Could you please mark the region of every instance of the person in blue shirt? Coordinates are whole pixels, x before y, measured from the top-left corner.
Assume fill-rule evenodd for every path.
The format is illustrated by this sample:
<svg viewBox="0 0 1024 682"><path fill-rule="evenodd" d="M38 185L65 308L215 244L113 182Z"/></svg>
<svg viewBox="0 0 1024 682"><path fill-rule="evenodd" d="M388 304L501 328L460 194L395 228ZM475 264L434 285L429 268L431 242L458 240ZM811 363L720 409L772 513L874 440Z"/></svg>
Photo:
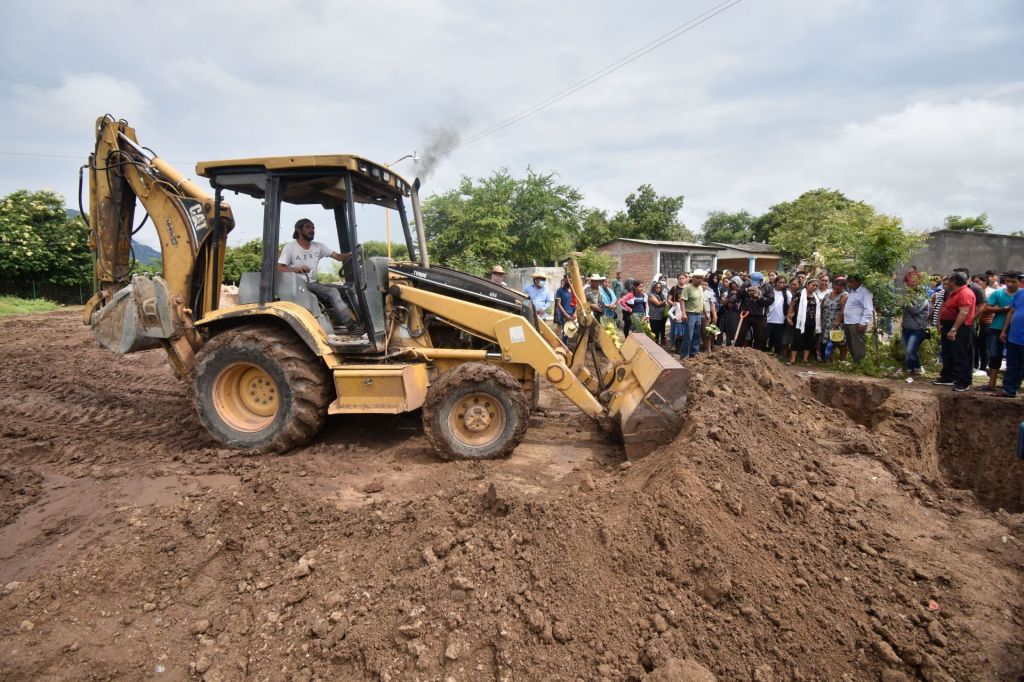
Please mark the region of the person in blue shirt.
<svg viewBox="0 0 1024 682"><path fill-rule="evenodd" d="M1011 302L1010 309L1007 313L1000 339L1006 346L1006 352L1007 366L1003 378L1002 393L996 392L997 396L1012 398L1016 397L1024 371L1024 310L1024 290L1018 289Z"/></svg>
<svg viewBox="0 0 1024 682"><path fill-rule="evenodd" d="M539 319L546 321L552 308L553 298L551 293L546 284L547 276L542 272L537 271L532 277L533 283L525 288L525 293L530 297L537 312Z"/></svg>
<svg viewBox="0 0 1024 682"><path fill-rule="evenodd" d="M574 296L567 277L563 277L560 283L560 287L556 290L554 301L555 308L554 313L554 320L562 334L563 342L568 340L564 332L565 323L576 320L576 310L573 304L574 300Z"/></svg>
<svg viewBox="0 0 1024 682"><path fill-rule="evenodd" d="M998 373L1002 363L1006 344L1000 339L1014 297L1019 289L1020 281L1020 272L1007 272L1002 275L1005 288L996 288L990 293L982 310L982 314L995 313L987 331L987 368L989 376L989 384L978 389L984 391L996 392L997 388Z"/></svg>

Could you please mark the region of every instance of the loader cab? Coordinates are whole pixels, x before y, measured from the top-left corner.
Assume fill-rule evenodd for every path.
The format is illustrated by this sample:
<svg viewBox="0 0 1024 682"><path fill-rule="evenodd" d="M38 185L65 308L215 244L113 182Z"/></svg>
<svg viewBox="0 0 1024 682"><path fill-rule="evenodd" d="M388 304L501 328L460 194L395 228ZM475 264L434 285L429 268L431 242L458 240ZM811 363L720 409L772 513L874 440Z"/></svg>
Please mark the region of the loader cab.
<svg viewBox="0 0 1024 682"><path fill-rule="evenodd" d="M330 284L338 289L366 332L366 340L354 338L337 348L344 353L371 354L384 352L387 327L385 300L388 283L388 258L365 256L358 237L356 204L373 205L397 211L410 256L417 254L404 201L415 191L406 181L383 166L357 156L336 155L331 156L282 157L206 162L197 165L197 173L209 179L217 195L215 205L219 206L222 192L234 192L263 200L262 260L260 271L243 274L239 289L239 304L268 305L276 301L288 301L306 308L326 335L337 332L300 275L276 271L279 245L292 237L292 226L281 227L281 205L320 207L321 211L310 211L322 241L332 223L337 235L339 253L351 255L341 266L342 282Z"/></svg>

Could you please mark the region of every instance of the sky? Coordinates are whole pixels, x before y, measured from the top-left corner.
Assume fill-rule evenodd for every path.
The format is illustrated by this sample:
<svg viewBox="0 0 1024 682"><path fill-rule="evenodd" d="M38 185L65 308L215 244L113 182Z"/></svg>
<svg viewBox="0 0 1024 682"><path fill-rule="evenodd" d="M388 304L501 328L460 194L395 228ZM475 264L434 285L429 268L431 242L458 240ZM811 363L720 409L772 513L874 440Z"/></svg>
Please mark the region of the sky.
<svg viewBox="0 0 1024 682"><path fill-rule="evenodd" d="M1024 3L1019 0L951 1L831 0L744 0L550 107L438 159L424 181L423 195L448 191L464 176L483 177L497 170L552 172L583 192L587 204L615 212L639 185L650 182L659 194L684 195L683 222L697 231L711 210L760 212L813 188L828 187L902 218L908 229L935 230L947 215L988 214L996 232L1024 230ZM142 142L193 178L196 160L319 153L356 153L387 164L452 139L465 140L569 87L718 5L718 0L606 2L602 0L492 3L446 0L357 3L324 0L137 3L108 0L7 0L0 9L0 195L22 188L56 190L77 207L78 170L92 148L94 119L107 112L130 121ZM254 199L229 196L238 220L231 244L260 236L262 209ZM361 239L384 238L380 208L360 210ZM410 179L427 169L406 159L395 168ZM156 233L142 232L141 241L156 245ZM285 222L301 215L285 210Z"/></svg>

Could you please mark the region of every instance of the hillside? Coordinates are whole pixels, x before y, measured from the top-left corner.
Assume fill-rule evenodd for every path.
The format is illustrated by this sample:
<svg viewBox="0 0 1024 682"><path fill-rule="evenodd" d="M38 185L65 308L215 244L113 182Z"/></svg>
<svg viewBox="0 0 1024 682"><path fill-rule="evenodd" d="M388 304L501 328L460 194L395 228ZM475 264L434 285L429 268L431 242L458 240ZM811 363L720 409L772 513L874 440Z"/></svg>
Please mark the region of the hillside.
<svg viewBox="0 0 1024 682"><path fill-rule="evenodd" d="M132 246L135 258L140 264L147 265L161 260L161 251L132 239ZM75 217L81 214L77 209L67 208L66 210L69 217Z"/></svg>

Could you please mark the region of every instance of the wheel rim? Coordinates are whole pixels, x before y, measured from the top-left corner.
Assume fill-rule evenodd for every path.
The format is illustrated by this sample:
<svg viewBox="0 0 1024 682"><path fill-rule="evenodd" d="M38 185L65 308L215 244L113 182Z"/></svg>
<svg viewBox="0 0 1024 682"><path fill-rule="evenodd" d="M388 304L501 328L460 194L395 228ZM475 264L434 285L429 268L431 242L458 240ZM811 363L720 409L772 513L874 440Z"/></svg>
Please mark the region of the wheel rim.
<svg viewBox="0 0 1024 682"><path fill-rule="evenodd" d="M224 368L213 382L213 403L220 418L233 429L244 432L258 432L272 424L278 413L280 402L276 384L268 372L259 366L249 363L237 363Z"/></svg>
<svg viewBox="0 0 1024 682"><path fill-rule="evenodd" d="M456 439L464 444L474 447L487 446L499 439L505 428L507 419L504 407L494 396L486 393L472 393L460 399L453 407L449 414L448 421L451 432Z"/></svg>

